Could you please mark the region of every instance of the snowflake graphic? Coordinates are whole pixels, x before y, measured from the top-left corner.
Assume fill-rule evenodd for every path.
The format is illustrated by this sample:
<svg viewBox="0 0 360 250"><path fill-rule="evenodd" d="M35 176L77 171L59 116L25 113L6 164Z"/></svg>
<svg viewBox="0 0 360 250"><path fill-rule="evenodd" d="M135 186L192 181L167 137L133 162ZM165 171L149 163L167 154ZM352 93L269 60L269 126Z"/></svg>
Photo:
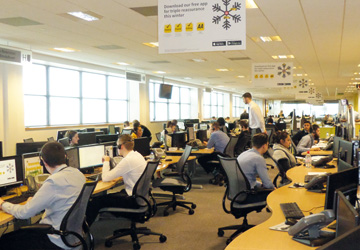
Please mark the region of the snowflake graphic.
<svg viewBox="0 0 360 250"><path fill-rule="evenodd" d="M315 88L310 88L309 90L309 94L312 94L310 95L315 94Z"/></svg>
<svg viewBox="0 0 360 250"><path fill-rule="evenodd" d="M322 98L322 94L320 93L316 93L316 98L321 99Z"/></svg>
<svg viewBox="0 0 360 250"><path fill-rule="evenodd" d="M291 67L290 66L286 66L286 65L284 62L281 67L280 65L278 68L279 72L278 73L279 77L280 75L284 78L288 75L292 74L291 73L290 71Z"/></svg>
<svg viewBox="0 0 360 250"><path fill-rule="evenodd" d="M12 173L14 170L14 166L10 164L6 166L6 170L8 173Z"/></svg>
<svg viewBox="0 0 360 250"><path fill-rule="evenodd" d="M304 88L308 87L308 81L304 79L303 79L299 81L299 86L300 88Z"/></svg>
<svg viewBox="0 0 360 250"><path fill-rule="evenodd" d="M225 30L226 30L230 29L231 25L229 19L232 19L235 23L239 23L237 22L241 21L241 16L238 14L231 14L232 11L236 11L241 9L241 3L235 2L230 9L231 10L228 9L230 4L231 0L222 0L223 3L225 7L225 10L222 9L219 4L216 4L212 6L213 10L213 12L222 12L222 14L223 15L213 16L212 22L216 24L219 24L222 18L223 20L224 18L224 22L222 26Z"/></svg>

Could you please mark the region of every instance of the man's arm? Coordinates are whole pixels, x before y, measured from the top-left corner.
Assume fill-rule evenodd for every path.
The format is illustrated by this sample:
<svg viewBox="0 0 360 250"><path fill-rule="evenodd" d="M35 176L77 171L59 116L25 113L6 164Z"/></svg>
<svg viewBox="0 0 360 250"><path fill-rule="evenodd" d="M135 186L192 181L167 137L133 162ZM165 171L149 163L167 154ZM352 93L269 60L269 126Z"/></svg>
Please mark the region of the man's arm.
<svg viewBox="0 0 360 250"><path fill-rule="evenodd" d="M251 108L253 111L253 116L257 121L262 132L266 132L265 126L265 122L262 114L260 109L258 105L255 105L257 106Z"/></svg>
<svg viewBox="0 0 360 250"><path fill-rule="evenodd" d="M125 158L120 161L114 169L110 170L110 157L108 156L104 156L104 159L102 171L102 181L109 182L107 181L111 181L121 176L131 170L126 168L127 162L125 159Z"/></svg>
<svg viewBox="0 0 360 250"><path fill-rule="evenodd" d="M300 153L308 151L311 149L311 138L309 136L306 136L302 137L302 138L297 146L297 151Z"/></svg>
<svg viewBox="0 0 360 250"><path fill-rule="evenodd" d="M273 189L275 188L273 184L268 175L265 159L260 159L256 161L256 164L257 172L262 182L263 187L269 189Z"/></svg>
<svg viewBox="0 0 360 250"><path fill-rule="evenodd" d="M210 138L206 145L207 148L209 149L213 147L214 147L216 139L214 134L211 134Z"/></svg>

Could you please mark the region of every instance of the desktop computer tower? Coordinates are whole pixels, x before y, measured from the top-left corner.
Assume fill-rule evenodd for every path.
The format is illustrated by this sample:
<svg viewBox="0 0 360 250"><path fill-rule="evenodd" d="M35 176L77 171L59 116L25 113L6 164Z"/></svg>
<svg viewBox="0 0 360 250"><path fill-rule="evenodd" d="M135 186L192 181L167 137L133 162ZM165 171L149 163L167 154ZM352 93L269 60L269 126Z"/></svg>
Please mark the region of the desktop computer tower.
<svg viewBox="0 0 360 250"><path fill-rule="evenodd" d="M358 166L358 162L359 158L358 155L359 143L360 143L359 139L354 138L350 141L352 141L352 145L353 159L353 166Z"/></svg>

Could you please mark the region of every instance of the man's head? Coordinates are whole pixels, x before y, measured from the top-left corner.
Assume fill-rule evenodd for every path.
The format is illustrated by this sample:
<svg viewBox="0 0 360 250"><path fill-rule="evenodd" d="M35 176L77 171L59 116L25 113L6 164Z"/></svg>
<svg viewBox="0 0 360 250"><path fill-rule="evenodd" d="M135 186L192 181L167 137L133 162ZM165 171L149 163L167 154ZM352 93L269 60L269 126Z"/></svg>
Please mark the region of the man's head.
<svg viewBox="0 0 360 250"><path fill-rule="evenodd" d="M132 136L128 134L122 134L117 141L117 146L119 150L119 155L121 155L126 156L129 151L133 150L134 146L134 142Z"/></svg>
<svg viewBox="0 0 360 250"><path fill-rule="evenodd" d="M133 126L135 127L136 126L140 126L140 122L137 120L133 120Z"/></svg>
<svg viewBox="0 0 360 250"><path fill-rule="evenodd" d="M314 137L315 140L319 140L320 134L320 128L317 124L313 124L315 125L312 125L312 133Z"/></svg>
<svg viewBox="0 0 360 250"><path fill-rule="evenodd" d="M245 104L249 104L250 103L252 99L252 95L248 92L247 92L245 93L244 93L242 97L243 97L243 100Z"/></svg>
<svg viewBox="0 0 360 250"><path fill-rule="evenodd" d="M40 152L40 158L44 163L46 167L53 168L63 164L66 164L66 155L64 147L61 143L55 141L53 142L49 142L45 144L42 148Z"/></svg>
<svg viewBox="0 0 360 250"><path fill-rule="evenodd" d="M348 109L350 110L352 108L352 104L348 104Z"/></svg>
<svg viewBox="0 0 360 250"><path fill-rule="evenodd" d="M248 122L245 120L240 120L240 122L239 122L241 130L244 131L248 130Z"/></svg>
<svg viewBox="0 0 360 250"><path fill-rule="evenodd" d="M177 125L178 121L175 119L171 121L175 126Z"/></svg>
<svg viewBox="0 0 360 250"><path fill-rule="evenodd" d="M253 136L252 141L253 148L255 148L260 154L264 154L268 149L268 135L265 133L258 133Z"/></svg>
<svg viewBox="0 0 360 250"><path fill-rule="evenodd" d="M212 132L214 132L220 130L220 126L218 122L214 122L211 127Z"/></svg>
<svg viewBox="0 0 360 250"><path fill-rule="evenodd" d="M310 121L305 121L303 127L304 125L304 130L305 130L309 133L311 130L311 125Z"/></svg>

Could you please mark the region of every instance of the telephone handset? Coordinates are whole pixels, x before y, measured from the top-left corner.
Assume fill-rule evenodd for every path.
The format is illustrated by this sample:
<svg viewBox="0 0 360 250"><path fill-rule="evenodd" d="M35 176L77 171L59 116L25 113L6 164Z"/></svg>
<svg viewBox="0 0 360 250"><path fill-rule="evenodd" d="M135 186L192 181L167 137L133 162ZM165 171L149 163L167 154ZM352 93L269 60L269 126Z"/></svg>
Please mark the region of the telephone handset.
<svg viewBox="0 0 360 250"><path fill-rule="evenodd" d="M34 176L28 175L25 180L25 183L28 188L28 192L31 193L35 193L37 189L36 186L36 184Z"/></svg>
<svg viewBox="0 0 360 250"><path fill-rule="evenodd" d="M307 190L313 192L322 193L326 192L326 190L323 184L327 182L327 177L329 174L328 172L327 174L319 175L315 177L308 183L304 186Z"/></svg>
<svg viewBox="0 0 360 250"><path fill-rule="evenodd" d="M164 158L166 155L165 151L163 149L159 148L154 148L153 151L155 155L156 158L159 159Z"/></svg>
<svg viewBox="0 0 360 250"><path fill-rule="evenodd" d="M333 147L333 142L328 142L328 144L321 150L325 150L326 151L327 150L331 150Z"/></svg>

